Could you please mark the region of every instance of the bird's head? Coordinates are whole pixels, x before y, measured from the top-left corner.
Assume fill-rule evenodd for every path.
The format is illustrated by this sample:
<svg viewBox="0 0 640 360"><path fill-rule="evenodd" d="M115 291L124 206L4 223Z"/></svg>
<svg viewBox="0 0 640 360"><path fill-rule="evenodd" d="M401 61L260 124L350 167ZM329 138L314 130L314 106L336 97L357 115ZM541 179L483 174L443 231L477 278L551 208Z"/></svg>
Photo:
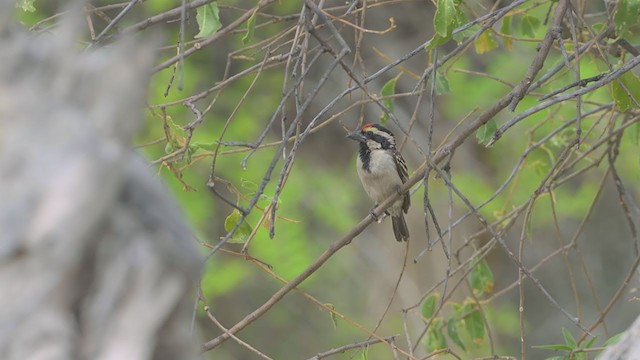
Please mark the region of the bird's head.
<svg viewBox="0 0 640 360"><path fill-rule="evenodd" d="M395 139L392 133L387 129L381 125L377 124L369 124L371 123L363 125L361 129L352 132L347 135L348 138L355 140L366 146L370 149L390 149L395 148Z"/></svg>

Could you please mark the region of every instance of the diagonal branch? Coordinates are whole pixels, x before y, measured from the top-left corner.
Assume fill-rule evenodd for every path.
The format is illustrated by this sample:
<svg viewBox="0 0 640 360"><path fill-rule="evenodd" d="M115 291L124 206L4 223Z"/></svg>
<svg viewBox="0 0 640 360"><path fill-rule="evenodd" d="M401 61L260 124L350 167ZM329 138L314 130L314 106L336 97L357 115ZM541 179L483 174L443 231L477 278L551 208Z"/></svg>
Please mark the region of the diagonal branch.
<svg viewBox="0 0 640 360"><path fill-rule="evenodd" d="M531 85L533 80L542 68L555 39L561 30L562 20L568 8L569 0L560 0L554 16L553 21L542 42L539 46L539 49L524 78L516 87L512 92L513 96L510 103L510 110L514 111L517 105L527 93Z"/></svg>

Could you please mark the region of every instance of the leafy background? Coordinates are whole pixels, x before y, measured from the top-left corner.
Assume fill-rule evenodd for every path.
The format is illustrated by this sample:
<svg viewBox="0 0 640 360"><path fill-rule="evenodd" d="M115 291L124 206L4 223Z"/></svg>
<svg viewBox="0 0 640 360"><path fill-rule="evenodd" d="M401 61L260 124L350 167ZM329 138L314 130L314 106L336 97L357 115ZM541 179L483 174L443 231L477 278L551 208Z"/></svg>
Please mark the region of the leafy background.
<svg viewBox="0 0 640 360"><path fill-rule="evenodd" d="M142 30L134 25L180 6L179 0L148 0L137 4L100 43L89 30L99 33L129 2L90 1L85 9L90 22L78 37L78 46L107 45L132 26L137 38L158 42L158 65L180 52L179 40L184 37L186 49L213 37L243 15L247 20L224 37L151 76L145 122L134 143L174 194L201 243L205 256L243 217L206 187L212 179L219 194L243 208L257 192L273 157L280 158L255 208L223 247L204 262L197 326L206 341L222 333L206 312L228 328L265 302L276 290L306 269L329 245L349 231L371 208L354 171L356 146L344 137L363 122L384 122L402 139L396 118L404 127L413 124L403 152L411 170L422 164L429 131L430 106L433 102L433 150L521 81L549 27L558 1L523 2L481 34L482 22L455 34L453 30L507 4L488 1L366 1L344 16L350 4L327 0L322 5L354 51L345 59L359 77L369 76L429 40L424 50L388 70L366 85L368 91L379 96L390 113L385 113L360 90L341 98L301 145L277 202L274 238L269 237L270 209L284 161L276 152L284 132L282 124L295 117L295 101L289 101L255 153L250 147L260 136L292 81L292 69L283 60L228 82L196 101L185 100L275 55L288 54L294 37L303 2L282 0L253 12L255 1L212 1L188 12L182 35L179 15ZM433 222L426 231L422 186L414 187L413 206L407 218L412 236L408 248L393 241L389 221L369 227L264 316L238 334L242 340L272 358L307 358L343 345L368 340L374 328L379 337L395 336L394 343L403 349L413 348L418 358L430 353L453 359L489 356L592 358L638 314L637 285L638 156L640 81L632 71L580 98L583 113L607 103L610 107L581 119L581 146L575 146L576 126L569 126L523 155L528 148L576 116L576 100L564 101L525 118L490 147L496 129L519 113L539 104L539 97L581 79L609 72L634 57L617 40L638 44L638 3L621 0L617 8L607 8L604 2L573 1L579 24L578 44L586 44L612 23L617 35L596 42L584 56L523 98L514 113L504 109L458 148L450 162L453 185L476 206L490 198L513 172L513 180L479 211L484 218L505 228L504 238L514 252L524 248L522 260L565 310L577 316L586 327L602 316L606 321L594 330L595 340L585 336L527 280L518 286L519 271L473 215L454 225L450 225L469 210L440 177L429 176L429 196L441 229L453 231L441 241L454 251L449 259L440 243L427 252L427 231L436 239ZM60 3L23 0L15 13L36 36L51 36L64 24ZM354 83L340 68L327 80L303 115L300 131L341 91ZM425 69L471 36L477 36L461 53L438 67L432 99L428 80L423 99L415 89ZM232 340L204 354L212 359L257 358L257 354ZM314 88L333 59L329 53L308 67L300 99ZM390 345L372 344L339 356L380 359L394 356ZM557 167L575 175L538 195L534 192ZM566 61L556 41L541 74ZM561 32L565 54L573 54L574 48L568 17ZM618 188L606 155L616 147L615 169L624 186ZM626 126L621 139L599 142L621 126ZM537 198L528 211L510 215L533 198ZM561 156L567 150L574 165L564 167ZM327 29L318 28L320 36L331 39ZM310 50L320 43L309 36ZM629 274L631 286L620 287ZM250 237L247 254L240 253ZM572 240L576 245L559 251ZM521 350L521 333L527 341Z"/></svg>

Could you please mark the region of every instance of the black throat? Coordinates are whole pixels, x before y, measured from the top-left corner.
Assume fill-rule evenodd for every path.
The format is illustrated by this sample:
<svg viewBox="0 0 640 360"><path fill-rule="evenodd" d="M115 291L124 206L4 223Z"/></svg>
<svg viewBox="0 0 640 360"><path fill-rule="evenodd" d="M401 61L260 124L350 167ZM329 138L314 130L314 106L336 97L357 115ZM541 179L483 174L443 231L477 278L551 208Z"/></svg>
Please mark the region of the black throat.
<svg viewBox="0 0 640 360"><path fill-rule="evenodd" d="M360 142L359 145L359 156L362 163L363 169L368 172L370 172L371 151L365 142Z"/></svg>

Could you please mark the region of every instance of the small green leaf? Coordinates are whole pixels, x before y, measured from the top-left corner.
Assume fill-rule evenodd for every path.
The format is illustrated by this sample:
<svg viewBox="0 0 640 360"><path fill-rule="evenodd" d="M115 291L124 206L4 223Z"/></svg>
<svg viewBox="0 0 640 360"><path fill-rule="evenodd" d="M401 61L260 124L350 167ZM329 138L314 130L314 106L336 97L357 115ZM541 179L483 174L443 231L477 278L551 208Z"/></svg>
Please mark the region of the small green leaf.
<svg viewBox="0 0 640 360"><path fill-rule="evenodd" d="M604 346L609 346L618 343L622 338L625 334L625 332L621 332L621 333L615 335L611 337L607 340L605 341Z"/></svg>
<svg viewBox="0 0 640 360"><path fill-rule="evenodd" d="M498 47L498 43L493 37L492 33L489 31L485 31L474 41L474 45L476 53L480 55L488 52Z"/></svg>
<svg viewBox="0 0 640 360"><path fill-rule="evenodd" d="M169 154L173 153L175 149L174 148L171 143L172 142L167 142L166 146L165 144L165 150L164 148L165 154Z"/></svg>
<svg viewBox="0 0 640 360"><path fill-rule="evenodd" d="M395 94L395 89L396 83L401 74L390 80L382 87L381 92L381 97L386 97L391 96ZM390 113L394 113L394 105L393 98L388 98L381 100ZM380 119L380 123L384 126L389 119L389 115L384 111Z"/></svg>
<svg viewBox="0 0 640 360"><path fill-rule="evenodd" d="M494 286L494 277L492 272L486 260L482 259L471 266L474 266L469 275L469 280L474 293L476 296L480 296L486 293L492 293Z"/></svg>
<svg viewBox="0 0 640 360"><path fill-rule="evenodd" d="M167 132L169 137L168 141L171 142L174 148L178 148L181 146L180 141L183 140L186 135L185 130L180 126L173 122L172 117L167 115L165 119L169 129Z"/></svg>
<svg viewBox="0 0 640 360"><path fill-rule="evenodd" d="M190 144L194 147L194 148L209 151L214 151L216 148L218 144L217 142L209 143L194 142Z"/></svg>
<svg viewBox="0 0 640 360"><path fill-rule="evenodd" d="M440 297L439 293L433 293L430 295L423 301L421 309L422 315L424 318L429 319L434 315L438 301Z"/></svg>
<svg viewBox="0 0 640 360"><path fill-rule="evenodd" d="M186 158L187 164L191 164L192 159L192 155L197 151L197 148L196 148L191 145L187 147L186 154Z"/></svg>
<svg viewBox="0 0 640 360"><path fill-rule="evenodd" d="M588 342L584 343L586 344L582 347L586 349L587 349L591 347L597 338L597 336L592 337Z"/></svg>
<svg viewBox="0 0 640 360"><path fill-rule="evenodd" d="M472 340L476 345L480 345L484 342L485 334L485 328L483 319L482 315L478 309L476 309L471 312L465 316L464 321L466 329Z"/></svg>
<svg viewBox="0 0 640 360"><path fill-rule="evenodd" d="M334 312L330 311L329 314L330 312L331 319L335 330L336 329L338 325L336 315ZM329 308L329 309L334 310L335 310L335 306L333 304L329 303L327 303L323 304Z"/></svg>
<svg viewBox="0 0 640 360"><path fill-rule="evenodd" d="M181 148L184 143L186 133L182 127L173 122L172 117L167 115L165 118L166 123L165 128L165 134L167 138L168 144L170 144L172 149L171 151L175 151L177 149ZM165 151L168 149L165 147Z"/></svg>
<svg viewBox="0 0 640 360"><path fill-rule="evenodd" d="M640 144L640 122L636 122L636 123L630 126L625 132L630 134L630 139L632 143L632 144L636 145L636 146Z"/></svg>
<svg viewBox="0 0 640 360"><path fill-rule="evenodd" d="M626 92L618 80L614 80L611 85L612 96L615 102L616 106L620 111L624 111L628 110L631 105Z"/></svg>
<svg viewBox="0 0 640 360"><path fill-rule="evenodd" d="M494 119L490 119L487 123L479 128L476 133L476 137L481 144L486 145L491 141L497 129L496 123Z"/></svg>
<svg viewBox="0 0 640 360"><path fill-rule="evenodd" d="M462 306L460 304L456 303L452 303L451 305L453 312L455 316L456 317L460 317L461 313L460 310Z"/></svg>
<svg viewBox="0 0 640 360"><path fill-rule="evenodd" d="M452 38L459 44L466 38L475 34L480 28L480 26L476 24L465 30L459 32L454 35L452 31ZM456 12L454 29L464 25L469 22L468 18L464 12L458 5Z"/></svg>
<svg viewBox="0 0 640 360"><path fill-rule="evenodd" d="M534 38L537 30L540 26L540 19L534 16L529 15L525 15L521 20L520 29L522 35L532 38Z"/></svg>
<svg viewBox="0 0 640 360"><path fill-rule="evenodd" d="M629 71L620 76L618 79L612 82L612 95L617 108L621 111L625 111L640 104L640 80L634 73Z"/></svg>
<svg viewBox="0 0 640 360"><path fill-rule="evenodd" d="M210 36L216 33L222 26L219 17L219 11L218 7L217 2L214 2L197 8L196 19L199 28L199 32L194 38L202 38Z"/></svg>
<svg viewBox="0 0 640 360"><path fill-rule="evenodd" d="M454 318L450 318L447 322L447 333L450 339L463 350L466 351L466 349L461 339L460 338L458 330L458 321Z"/></svg>
<svg viewBox="0 0 640 360"><path fill-rule="evenodd" d="M617 10L614 17L614 21L616 32L617 37L623 37L627 36L628 29L633 26L638 24L640 21L640 1L636 0L619 0L618 3Z"/></svg>
<svg viewBox="0 0 640 360"><path fill-rule="evenodd" d="M565 328L562 328L562 331L565 342L567 345L572 347L572 349L576 349L577 347L577 343L575 339L571 333Z"/></svg>
<svg viewBox="0 0 640 360"><path fill-rule="evenodd" d="M425 49L427 50L431 50L440 45L447 43L451 38L449 37L442 37L438 34L434 34L434 35L430 41L425 45Z"/></svg>
<svg viewBox="0 0 640 360"><path fill-rule="evenodd" d="M434 18L434 28L437 34L443 37L450 37L456 25L457 12L458 10L456 4L454 0L437 0L437 9Z"/></svg>
<svg viewBox="0 0 640 360"><path fill-rule="evenodd" d="M368 358L368 354L367 356L368 351L368 347L366 347L363 351L361 357L362 360L367 360Z"/></svg>
<svg viewBox="0 0 640 360"><path fill-rule="evenodd" d="M595 33L599 33L605 29L605 24L601 22L599 22L592 24L591 27Z"/></svg>
<svg viewBox="0 0 640 360"><path fill-rule="evenodd" d="M16 3L16 7L20 7L23 11L28 12L35 12L36 10L35 5L34 7L35 0L22 0L18 3L20 4Z"/></svg>
<svg viewBox="0 0 640 360"><path fill-rule="evenodd" d="M441 95L450 92L450 89L448 80L446 76L446 75L439 73L441 72L436 72L435 81L435 91L437 95Z"/></svg>
<svg viewBox="0 0 640 360"><path fill-rule="evenodd" d="M482 28L480 26L476 24L460 32L453 34L452 37L456 42L460 45L464 39L472 36Z"/></svg>
<svg viewBox="0 0 640 360"><path fill-rule="evenodd" d="M447 343L444 334L443 335L442 320L438 318L432 322L430 327L428 328L426 336L426 350L428 353L447 348Z"/></svg>
<svg viewBox="0 0 640 360"><path fill-rule="evenodd" d="M508 16L503 17L501 26L500 30L501 34L512 35L511 27L512 21L512 16L508 15ZM507 37L502 38L506 49L511 50L513 45L511 39Z"/></svg>
<svg viewBox="0 0 640 360"><path fill-rule="evenodd" d="M234 234L228 241L230 243L243 243L248 237L252 231L252 227L245 221L243 221ZM231 231L242 219L242 215L238 209L234 209L230 215L225 219L224 226L227 232Z"/></svg>
<svg viewBox="0 0 640 360"><path fill-rule="evenodd" d="M247 31L245 35L243 36L242 41L244 45L247 45L254 35L256 19L256 15L258 10L258 8L256 8L247 22Z"/></svg>

